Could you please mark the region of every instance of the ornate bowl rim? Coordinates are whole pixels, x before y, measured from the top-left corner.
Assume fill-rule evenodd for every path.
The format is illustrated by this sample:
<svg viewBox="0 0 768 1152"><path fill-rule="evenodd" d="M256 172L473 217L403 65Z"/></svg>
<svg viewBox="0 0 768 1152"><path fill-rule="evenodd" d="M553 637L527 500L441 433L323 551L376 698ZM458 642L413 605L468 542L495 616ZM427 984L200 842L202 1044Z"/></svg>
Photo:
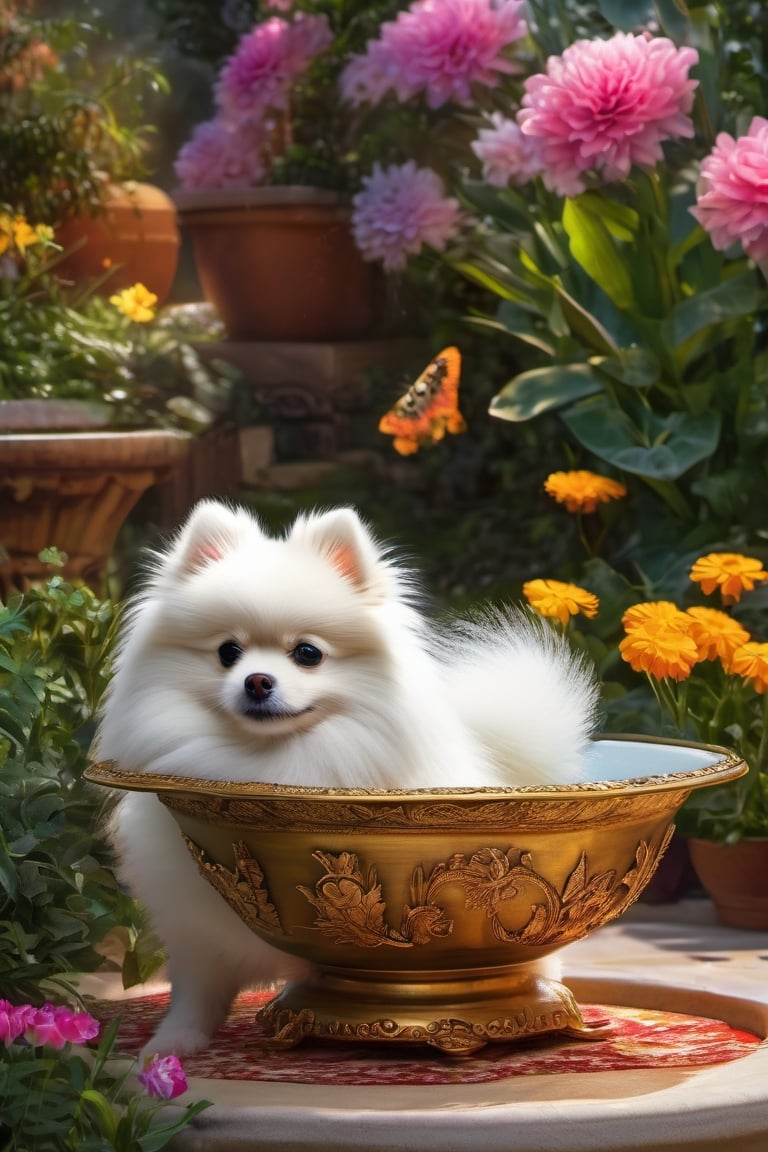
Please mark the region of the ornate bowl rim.
<svg viewBox="0 0 768 1152"><path fill-rule="evenodd" d="M319 787L245 781L229 781L123 770L114 761L104 760L92 764L84 771L87 781L116 789L162 793L190 793L234 799L311 799L321 802L364 798L369 801L392 802L449 800L459 803L478 801L518 799L565 800L588 796L632 795L690 789L712 784L727 783L745 774L749 768L741 756L725 747L681 739L629 734L606 734L595 737L593 742L618 742L687 748L711 754L714 762L695 768L663 774L555 785L530 785L514 787L407 789Z"/></svg>

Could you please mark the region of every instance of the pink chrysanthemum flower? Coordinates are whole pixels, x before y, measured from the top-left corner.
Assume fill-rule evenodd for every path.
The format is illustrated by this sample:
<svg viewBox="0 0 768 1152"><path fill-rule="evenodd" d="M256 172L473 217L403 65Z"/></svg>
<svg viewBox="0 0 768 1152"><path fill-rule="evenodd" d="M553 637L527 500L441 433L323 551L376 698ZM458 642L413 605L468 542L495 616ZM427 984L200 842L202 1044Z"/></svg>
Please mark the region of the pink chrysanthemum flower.
<svg viewBox="0 0 768 1152"><path fill-rule="evenodd" d="M279 17L272 17L256 25L248 35L242 37L235 52L224 65L215 86L214 93L218 107L232 116L255 118L269 110L284 110L288 104L291 86L313 57L329 45L332 37L326 16L299 14L291 23Z"/></svg>
<svg viewBox="0 0 768 1152"><path fill-rule="evenodd" d="M457 234L461 226L462 216L458 200L444 195L444 186L439 176L430 168L419 168L413 160L401 166L392 165L384 169L377 163L371 175L363 179L363 188L353 199L353 230L357 245L366 260L380 260L387 271L404 269L409 254L417 254L425 244L440 251Z"/></svg>
<svg viewBox="0 0 768 1152"><path fill-rule="evenodd" d="M758 116L753 119L746 135L735 139L726 133L718 134L713 152L702 162L697 204L692 213L709 234L715 249L722 250L739 241L746 253L758 262L768 260L768 120Z"/></svg>
<svg viewBox="0 0 768 1152"><path fill-rule="evenodd" d="M352 59L342 79L342 91L346 97L358 103L365 101L376 103L389 88L393 88L399 100L404 101L423 92L430 107L436 108L451 100L466 104L470 100L472 84L495 87L500 75L515 70L503 50L524 35L526 27L522 14L523 0L416 0L409 9L381 26L379 41L369 41L365 55ZM366 80L366 69L370 69L370 79Z"/></svg>
<svg viewBox="0 0 768 1152"><path fill-rule="evenodd" d="M692 137L694 129L690 116L697 81L688 78L689 69L698 62L698 53L690 47L677 48L671 40L663 37L650 38L618 32L608 40L576 41L559 56L548 59L546 73L536 74L526 81L525 92L517 119L524 133L538 140L545 182L561 195L572 196L584 190L583 173L591 169L600 170L607 181L625 178L633 165L655 166L662 157L661 143L669 138Z"/></svg>
<svg viewBox="0 0 768 1152"><path fill-rule="evenodd" d="M495 111L491 117L492 127L480 129L477 140L471 144L472 151L483 163L483 179L489 184L503 188L510 183L523 184L530 180L541 168L538 152L537 142L533 137L524 135L516 121L507 118Z"/></svg>
<svg viewBox="0 0 768 1152"><path fill-rule="evenodd" d="M189 190L195 189L249 186L261 183L265 174L263 155L267 140L263 125L259 123L238 123L221 116L196 126L190 138L180 151L173 167L182 187Z"/></svg>

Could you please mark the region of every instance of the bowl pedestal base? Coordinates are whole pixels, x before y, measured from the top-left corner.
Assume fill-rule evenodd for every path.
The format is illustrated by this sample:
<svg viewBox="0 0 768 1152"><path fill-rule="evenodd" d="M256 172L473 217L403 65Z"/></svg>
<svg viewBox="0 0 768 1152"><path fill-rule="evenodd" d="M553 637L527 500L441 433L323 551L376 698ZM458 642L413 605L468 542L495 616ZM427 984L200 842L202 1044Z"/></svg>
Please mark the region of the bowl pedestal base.
<svg viewBox="0 0 768 1152"><path fill-rule="evenodd" d="M450 978L426 982L386 980L380 981L323 970L316 980L291 983L256 1016L259 1044L267 1047L292 1048L308 1038L359 1043L427 1045L456 1057L468 1056L492 1042L511 1042L550 1032L591 1040L600 1039L607 1029L586 1024L571 992L563 983L511 967L489 973L452 973Z"/></svg>

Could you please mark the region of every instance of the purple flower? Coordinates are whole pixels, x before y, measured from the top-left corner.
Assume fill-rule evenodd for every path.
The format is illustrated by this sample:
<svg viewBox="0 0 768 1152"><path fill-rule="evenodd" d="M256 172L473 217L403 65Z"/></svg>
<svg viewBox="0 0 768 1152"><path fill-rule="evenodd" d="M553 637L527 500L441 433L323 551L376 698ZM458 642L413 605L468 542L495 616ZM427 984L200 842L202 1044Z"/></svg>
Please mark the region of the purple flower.
<svg viewBox="0 0 768 1152"><path fill-rule="evenodd" d="M425 244L442 251L447 241L457 235L463 219L458 201L444 195L444 186L439 176L430 168L418 168L413 160L401 166L392 165L383 170L377 163L371 175L363 179L363 188L353 199L353 232L358 247L366 260L381 260L386 271L404 269L409 254L417 254Z"/></svg>
<svg viewBox="0 0 768 1152"><path fill-rule="evenodd" d="M163 1057L155 1056L147 1059L142 1070L138 1076L138 1080L145 1088L149 1095L166 1099L172 1099L184 1093L187 1089L187 1080L182 1065L175 1055L167 1055Z"/></svg>
<svg viewBox="0 0 768 1152"><path fill-rule="evenodd" d="M60 1050L68 1043L82 1043L96 1037L99 1031L99 1023L87 1013L73 1011L67 1007L45 1004L41 1008L32 1010L26 1018L24 1032L25 1039L33 1046L47 1045Z"/></svg>
<svg viewBox="0 0 768 1152"><path fill-rule="evenodd" d="M174 165L176 174L184 189L198 189L259 185L265 176L264 154L269 140L263 123L237 122L222 116L196 126L191 137L179 152Z"/></svg>
<svg viewBox="0 0 768 1152"><path fill-rule="evenodd" d="M696 207L691 212L710 235L714 248L722 250L737 242L741 244L745 252L760 264L768 259L768 120L758 116L753 119L746 134L736 139L725 133L718 134L713 152L702 162Z"/></svg>
<svg viewBox="0 0 768 1152"><path fill-rule="evenodd" d="M540 151L545 182L561 195L572 196L584 190L583 172L592 169L600 170L607 181L625 178L633 164L655 166L662 157L661 141L694 135L690 115L697 81L688 78L689 69L699 60L694 48L677 48L670 39L618 33L608 40L577 41L557 57L548 58L546 72L528 78L518 118L523 133L535 139Z"/></svg>
<svg viewBox="0 0 768 1152"><path fill-rule="evenodd" d="M526 26L521 14L523 0L415 0L411 7L381 27L379 39L368 43L365 54L352 58L341 79L343 96L356 103L377 103L391 87L401 102L423 92L430 107L436 108L451 100L461 103L470 102L472 85L496 86L500 74L514 71L503 51L524 34Z"/></svg>
<svg viewBox="0 0 768 1152"><path fill-rule="evenodd" d="M524 184L541 170L537 144L534 138L524 135L516 121L508 119L497 111L491 117L492 127L480 129L477 140L471 144L472 150L483 163L483 179L491 185L503 187L510 183Z"/></svg>

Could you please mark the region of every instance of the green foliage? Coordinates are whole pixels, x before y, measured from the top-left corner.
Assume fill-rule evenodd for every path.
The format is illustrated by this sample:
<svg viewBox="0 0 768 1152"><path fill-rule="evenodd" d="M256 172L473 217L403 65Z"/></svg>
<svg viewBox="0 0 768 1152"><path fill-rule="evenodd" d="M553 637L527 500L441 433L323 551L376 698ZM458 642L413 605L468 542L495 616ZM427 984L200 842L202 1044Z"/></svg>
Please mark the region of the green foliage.
<svg viewBox="0 0 768 1152"><path fill-rule="evenodd" d="M57 278L56 269L61 251L41 226L21 245L14 240L19 227L8 213L0 213L0 240L6 240L5 255L0 260L0 399L48 398L84 400L99 405L104 419L120 427L171 426L197 432L209 426L219 414L227 412L232 391L240 376L234 368L216 358L207 363L197 349L221 330L206 308L171 307L146 322L137 321L95 291L95 283L75 290Z"/></svg>
<svg viewBox="0 0 768 1152"><path fill-rule="evenodd" d="M66 986L66 973L93 970L104 962L96 946L118 927L128 942L146 947L136 906L119 890L103 835L103 799L83 780L97 707L106 687L116 627L116 608L84 587L74 588L55 575L46 585L11 599L0 611L0 998L41 1002L55 985Z"/></svg>
<svg viewBox="0 0 768 1152"><path fill-rule="evenodd" d="M480 222L450 258L453 268L496 296L499 304L488 328L518 341L521 368L490 403L492 416L514 422L532 420L545 411L557 412L581 465L621 472L634 495L643 484L651 491L657 514L644 524L643 547L658 547L656 527L673 517L679 540L700 540L704 522L711 540L743 541L761 532L760 502L768 479L768 292L758 271L741 253L718 253L692 214L699 161L712 147L714 132L725 129L738 135L753 114L762 112L767 92L763 57L768 16L749 4L724 5L618 4L532 3L538 69L549 52L560 52L578 36L610 35L614 27L634 30L655 16L666 36L699 49L694 140L674 142L655 171L634 168L626 180L594 183L578 196L562 199L535 180L521 189L497 189L469 181L462 185L463 198ZM521 93L512 91L507 114L514 115Z"/></svg>
<svg viewBox="0 0 768 1152"><path fill-rule="evenodd" d="M155 1099L135 1090L129 1080L133 1072L133 1061L116 1066L107 1062L114 1055L119 1019L108 1028L95 1053L72 1043L59 1050L25 1044L10 1044L0 1055L0 1099L3 1105L0 1121L0 1149L9 1152L158 1152L202 1110L210 1106L206 1101L196 1101L181 1108L174 1106L166 1118L162 1114L167 1108L166 1101Z"/></svg>
<svg viewBox="0 0 768 1152"><path fill-rule="evenodd" d="M36 220L54 224L81 210L99 211L107 180L139 179L146 174L145 158L152 132L144 117L147 97L158 91L167 91L167 84L155 61L138 59L111 44L111 53L104 50L110 43L109 31L94 19L82 20L71 18L40 19L12 0L2 0L0 7L0 115L0 201Z"/></svg>

